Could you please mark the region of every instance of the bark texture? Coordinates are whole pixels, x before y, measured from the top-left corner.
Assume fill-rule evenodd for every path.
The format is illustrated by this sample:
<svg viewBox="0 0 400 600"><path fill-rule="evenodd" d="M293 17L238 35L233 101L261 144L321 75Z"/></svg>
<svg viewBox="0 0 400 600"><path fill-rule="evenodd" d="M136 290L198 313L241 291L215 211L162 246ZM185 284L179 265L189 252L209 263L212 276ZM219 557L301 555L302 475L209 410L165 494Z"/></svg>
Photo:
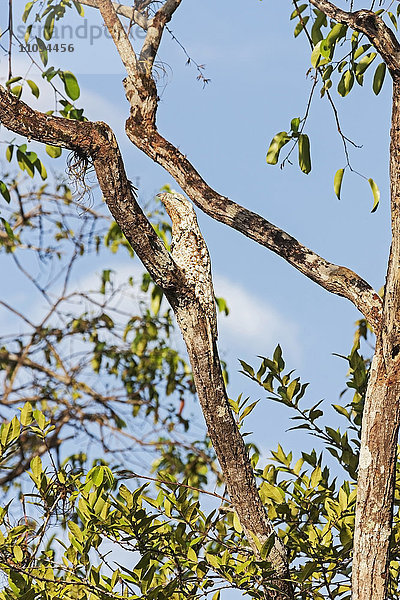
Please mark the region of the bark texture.
<svg viewBox="0 0 400 600"><path fill-rule="evenodd" d="M389 578L389 551L393 512L398 435L400 420L400 45L394 34L381 18L372 11L362 10L352 13L341 10L327 0L309 0L313 5L324 12L329 17L366 35L385 61L393 81L392 114L390 153L391 227L392 241L386 279L382 325L378 327L375 353L364 407L359 467L353 557L352 586L352 600L386 600Z"/></svg>
<svg viewBox="0 0 400 600"><path fill-rule="evenodd" d="M218 354L215 342L210 348L209 335L204 317L199 310L196 302L190 301L186 298L172 299L172 304L185 341L193 371L198 396L207 426L208 432L219 461L224 477L229 495L244 531L256 557L260 557L253 536L263 545L271 535L275 535L273 527L260 500L253 473L243 439L236 425L229 403L223 378ZM275 536L274 545L268 558L275 569L276 577L265 585L265 598L285 600L293 597L293 590L290 583L288 565L285 548L279 538Z"/></svg>
<svg viewBox="0 0 400 600"><path fill-rule="evenodd" d="M256 556L258 552L253 535L263 544L274 532L260 499L249 458L244 443L230 409L222 375L216 344L210 344L203 312L195 296L193 288L188 285L183 272L177 267L140 208L126 174L123 161L113 131L104 123L79 122L53 117L32 109L0 86L0 120L8 129L37 141L65 147L74 151L84 164L89 161L93 164L105 200L113 216L142 262L156 283L162 287L176 315L187 346L197 391L203 410L209 434L219 459L231 500ZM277 576L265 587L265 598L282 600L293 599L293 591L289 579L288 564L285 548L276 536L270 559Z"/></svg>
<svg viewBox="0 0 400 600"><path fill-rule="evenodd" d="M400 231L400 84L396 73L393 78L393 98L390 152L391 210L392 240L385 288L383 326L378 337L364 409L358 483L354 548L352 593L354 600L364 600L371 598L382 600L386 599L389 580L389 547L392 522L395 485L395 474L400 414Z"/></svg>
<svg viewBox="0 0 400 600"><path fill-rule="evenodd" d="M152 68L165 27L182 0L166 0L152 17L135 9L129 9L109 0L83 0L84 4L99 8L127 71L124 83L127 98L130 104L130 116L126 124L127 135L135 145L166 169L198 207L212 217L233 228L281 256L306 276L327 290L350 300L368 320L377 335L377 347L366 404L364 419L354 558L354 583L353 600L383 600L387 583L386 570L393 492L393 474L399 414L398 406L399 314L398 286L399 256L398 232L399 209L398 200L393 201L393 227L397 234L397 246L394 233L386 290L384 324L382 328L382 301L370 285L347 267L335 265L304 246L286 232L217 192L208 185L185 156L159 133L156 126L158 99ZM258 494L249 458L230 409L222 377L216 344L209 341L201 309L185 279L158 238L138 205L126 175L122 158L113 131L104 123L77 122L48 116L31 109L0 86L0 121L10 130L35 140L72 149L83 160L90 160L94 165L104 197L115 219L156 283L162 287L176 315L187 346L198 394L211 440L218 456L232 502L256 556L257 548L252 535L262 544L273 532ZM342 11L326 0L309 0L313 5L325 11L327 15L368 35L386 61L393 78L398 74L399 47L396 39L380 18L369 11L350 13ZM276 574L274 582L278 591L266 591L266 598L293 598L293 590L288 580L288 565L285 550L277 536L270 558ZM136 55L117 14L124 15L147 31L141 53ZM399 151L398 106L393 126L392 157L392 179L397 166ZM398 198L397 182L392 188L392 198Z"/></svg>

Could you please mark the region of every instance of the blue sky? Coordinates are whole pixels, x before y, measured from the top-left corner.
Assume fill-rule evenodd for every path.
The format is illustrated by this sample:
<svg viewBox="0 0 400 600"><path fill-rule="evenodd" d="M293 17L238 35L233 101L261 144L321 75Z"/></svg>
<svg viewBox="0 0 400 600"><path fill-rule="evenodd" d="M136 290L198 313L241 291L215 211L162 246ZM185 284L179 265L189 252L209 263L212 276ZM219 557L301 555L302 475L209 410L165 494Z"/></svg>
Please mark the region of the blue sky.
<svg viewBox="0 0 400 600"><path fill-rule="evenodd" d="M294 39L290 0L275 2L252 0L246 3L184 0L169 26L192 58L205 66L205 76L212 80L204 89L197 80L194 66L185 66L186 56L166 32L159 57L166 75L158 80L161 99L157 121L161 133L180 148L212 187L272 221L330 261L351 267L378 289L383 285L389 244L388 149L390 115L390 82L388 77L378 99L371 91L372 66L363 88L358 87L344 100L333 91L344 133L363 148L351 151L353 167L377 182L381 191L381 203L376 213L371 215L372 195L367 181L346 171L340 203L333 193L333 174L346 163L330 105L316 93L305 132L310 135L313 169L310 175L303 174L296 165L281 169L267 165L264 157L274 133L289 128L291 118L303 116L312 82L305 77L310 65L310 53L305 38ZM216 295L224 295L233 311L228 319L220 318L220 349L231 370L230 394L235 397L242 391L258 399L260 391L237 374L237 357L256 364L258 355L269 356L280 341L289 368L295 368L303 381L312 382L304 403L310 406L322 398L335 403L344 385L347 364L331 353L347 354L351 347L354 321L360 316L350 302L327 293L270 252L236 232L199 213L199 222L212 256ZM128 110L121 83L124 74L111 41L103 36L93 42L74 35L74 53L52 53L50 63L71 70L78 76L82 92L80 102L89 118L107 121L117 133L130 179L140 178L139 193L143 204L166 183L175 186L171 177L132 146L123 133ZM249 419L246 428L254 431L254 442L267 451L281 442L285 449L309 450L314 442L303 433L287 433L289 413L274 403L262 403ZM101 19L96 10L85 7L87 26L101 27ZM28 58L15 47L15 73L26 68ZM52 108L52 93L44 94L40 108ZM3 55L0 61L1 81L6 78L7 64ZM15 1L15 21L18 25L18 9L26 3ZM75 28L85 22L74 16L72 22ZM120 256L120 268L126 272L126 264ZM23 98L35 106L29 93ZM3 129L2 140L11 137ZM5 18L5 2L0 17ZM28 77L35 79L33 68Z"/></svg>

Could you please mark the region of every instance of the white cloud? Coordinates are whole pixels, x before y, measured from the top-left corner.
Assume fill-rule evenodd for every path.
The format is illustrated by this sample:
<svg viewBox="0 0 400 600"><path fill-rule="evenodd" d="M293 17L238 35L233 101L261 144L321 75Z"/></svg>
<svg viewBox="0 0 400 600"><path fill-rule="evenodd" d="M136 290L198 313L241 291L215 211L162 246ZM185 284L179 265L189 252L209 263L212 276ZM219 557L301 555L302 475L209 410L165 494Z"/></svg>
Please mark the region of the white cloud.
<svg viewBox="0 0 400 600"><path fill-rule="evenodd" d="M216 294L226 299L230 312L229 317L219 316L220 345L225 348L229 342L234 344L236 348L241 349L245 348L247 353L261 354L270 352L278 342L284 347L285 351L289 352L292 358L298 360L301 353L298 336L299 332L298 326L262 299L251 293L238 283L216 274L214 278L215 282Z"/></svg>

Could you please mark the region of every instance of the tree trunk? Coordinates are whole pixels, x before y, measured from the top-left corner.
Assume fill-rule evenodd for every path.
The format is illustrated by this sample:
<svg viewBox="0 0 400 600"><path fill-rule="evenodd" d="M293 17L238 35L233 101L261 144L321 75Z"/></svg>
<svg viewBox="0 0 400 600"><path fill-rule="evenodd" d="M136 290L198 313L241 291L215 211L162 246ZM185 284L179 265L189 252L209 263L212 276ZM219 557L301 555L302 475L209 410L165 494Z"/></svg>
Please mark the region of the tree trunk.
<svg viewBox="0 0 400 600"><path fill-rule="evenodd" d="M382 328L377 337L375 354L372 365L364 410L358 480L358 485L353 558L352 600L385 600L389 579L389 547L392 522L398 435L400 414L400 213L400 81L394 77L393 86L393 102L390 153L390 172L392 241L385 290L383 322Z"/></svg>
<svg viewBox="0 0 400 600"><path fill-rule="evenodd" d="M387 374L382 350L378 341L373 360L364 411L359 469L353 559L352 600L385 600L389 578L388 565L389 545L391 532L396 460L396 453L400 411L398 399L400 390L400 382L391 382Z"/></svg>
<svg viewBox="0 0 400 600"><path fill-rule="evenodd" d="M250 461L243 439L239 432L230 407L215 342L211 349L204 317L195 302L189 303L186 297L182 302L170 298L188 350L198 397L201 405L210 438L220 463L229 495L244 531L256 557L260 555L254 537L263 545L272 534L276 538L268 558L273 566L277 576L265 583L265 597L269 599L285 600L293 598L293 590L289 580L288 562L284 546L274 531L261 504Z"/></svg>

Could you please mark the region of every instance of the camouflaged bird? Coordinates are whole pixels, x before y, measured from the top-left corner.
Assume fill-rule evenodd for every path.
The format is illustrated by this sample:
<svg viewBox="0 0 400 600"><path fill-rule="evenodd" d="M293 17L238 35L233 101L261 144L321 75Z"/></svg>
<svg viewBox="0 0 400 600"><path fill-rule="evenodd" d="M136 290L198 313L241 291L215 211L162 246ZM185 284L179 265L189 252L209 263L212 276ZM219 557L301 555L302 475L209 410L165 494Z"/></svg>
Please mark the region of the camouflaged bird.
<svg viewBox="0 0 400 600"><path fill-rule="evenodd" d="M217 340L217 322L209 252L198 225L195 211L190 201L180 194L176 193L161 193L156 195L161 199L172 222L172 230L171 255L174 261L183 271L189 285L193 286L196 297L207 319L208 326L211 340Z"/></svg>

